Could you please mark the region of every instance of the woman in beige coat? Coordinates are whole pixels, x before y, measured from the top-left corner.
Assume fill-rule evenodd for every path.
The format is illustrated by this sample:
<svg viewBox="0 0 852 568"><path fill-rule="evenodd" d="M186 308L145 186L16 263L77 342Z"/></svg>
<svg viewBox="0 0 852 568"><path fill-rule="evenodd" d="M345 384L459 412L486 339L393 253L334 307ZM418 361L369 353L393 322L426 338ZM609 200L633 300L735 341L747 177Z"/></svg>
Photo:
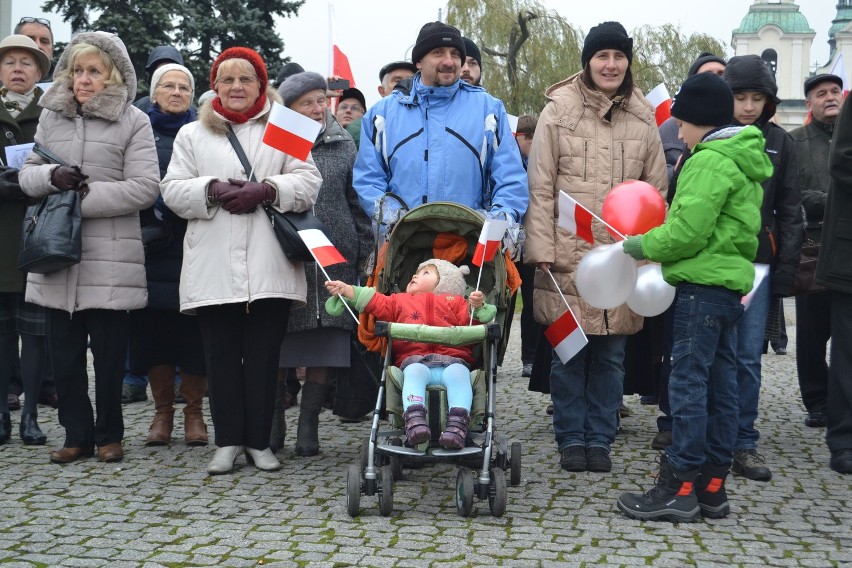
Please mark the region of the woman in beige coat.
<svg viewBox="0 0 852 568"><path fill-rule="evenodd" d="M534 304L536 322L550 325L567 310L548 272L554 276L589 339L588 345L564 366L554 352L549 385L554 408L553 423L562 468L571 471L611 471L610 449L617 429L616 414L622 399L625 338L641 329L643 320L625 305L607 311L595 308L581 300L574 283L577 265L591 246L558 226L558 191L563 190L600 217L604 200L612 187L628 179L644 180L664 192L667 184L664 155L651 106L633 85L631 71L632 41L620 23L606 22L590 29L582 53L583 70L546 90L548 101L539 120L528 166L530 203L526 216L525 263L536 265ZM594 226L596 244L613 242L603 226Z"/></svg>
<svg viewBox="0 0 852 568"><path fill-rule="evenodd" d="M212 416L218 448L207 470L211 475L231 472L235 460L242 451L255 466L268 471L281 467L269 447L280 347L285 334L291 305L305 305L306 282L303 264L290 262L283 254L262 205L267 203L283 211L307 211L314 205L322 180L311 158L301 162L261 142L273 99L281 101L275 90L269 89L265 65L256 51L235 46L221 53L211 69L211 84L217 95L200 109L198 121L182 127L175 140L171 162L161 187L166 206L188 221L180 283L181 312L198 314L205 354ZM254 171L246 171L226 135L232 129ZM252 173L258 181L247 181Z"/></svg>
<svg viewBox="0 0 852 568"><path fill-rule="evenodd" d="M80 191L82 195L82 262L50 274L29 274L25 300L46 307L47 343L54 371L59 401L59 418L66 431L65 447L51 452L50 459L56 463L67 463L92 454L97 445L99 461L115 462L123 459L122 440L124 431L121 406L121 394L128 340L128 311L145 307L147 300L144 255L140 231L139 211L153 204L158 194L158 162L148 116L131 105L136 92L136 77L124 44L116 35L103 32L88 32L75 35L57 64L53 84L39 102L43 109L34 141L60 157L69 166L56 166L31 153L20 172L20 183L23 191L34 198L61 191ZM96 419L88 395L87 340L94 358Z"/></svg>

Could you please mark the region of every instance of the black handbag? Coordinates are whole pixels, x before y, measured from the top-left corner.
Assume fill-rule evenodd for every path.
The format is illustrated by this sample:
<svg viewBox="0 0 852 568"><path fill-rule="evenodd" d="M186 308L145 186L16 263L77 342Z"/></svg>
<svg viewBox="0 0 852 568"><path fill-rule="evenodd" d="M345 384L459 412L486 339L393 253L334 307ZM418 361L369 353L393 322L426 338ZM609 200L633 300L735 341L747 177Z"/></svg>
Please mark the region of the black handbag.
<svg viewBox="0 0 852 568"><path fill-rule="evenodd" d="M811 240L805 231L803 238L800 260L795 277L791 296L816 292L824 291L827 289L821 285L815 283L815 274L819 255L820 243Z"/></svg>
<svg viewBox="0 0 852 568"><path fill-rule="evenodd" d="M276 237L286 257L292 261L313 262L314 258L298 233L299 230L318 229L328 236L328 233L323 223L310 211L300 212L289 211L285 212L280 212L270 205L265 205L264 210L269 218ZM246 172L253 172L246 156L229 123L227 136ZM250 181L257 181L252 173Z"/></svg>
<svg viewBox="0 0 852 568"><path fill-rule="evenodd" d="M21 244L18 261L18 269L27 272L48 274L79 263L82 255L81 214L80 194L76 191L63 191L45 196L39 203L31 205L27 208L22 225ZM67 165L54 154L37 145L32 150L48 161L62 165Z"/></svg>

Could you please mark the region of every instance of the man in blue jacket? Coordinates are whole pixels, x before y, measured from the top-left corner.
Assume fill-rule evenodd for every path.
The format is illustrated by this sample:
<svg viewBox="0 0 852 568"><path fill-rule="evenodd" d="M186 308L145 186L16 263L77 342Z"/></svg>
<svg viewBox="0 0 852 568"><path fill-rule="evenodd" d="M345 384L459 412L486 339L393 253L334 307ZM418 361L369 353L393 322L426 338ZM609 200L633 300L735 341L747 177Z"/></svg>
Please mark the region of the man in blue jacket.
<svg viewBox="0 0 852 568"><path fill-rule="evenodd" d="M380 199L387 193L394 193L410 208L429 202L451 201L482 211L487 217L505 219L517 225L527 209L528 195L526 177L503 103L480 88L460 81L461 68L466 57L464 44L458 29L439 22L431 22L422 27L412 53L412 59L419 71L412 78L410 89L399 87L372 107L362 120L361 142L354 170L354 185L362 206L370 216L374 216ZM383 218L387 218L395 200L387 200Z"/></svg>

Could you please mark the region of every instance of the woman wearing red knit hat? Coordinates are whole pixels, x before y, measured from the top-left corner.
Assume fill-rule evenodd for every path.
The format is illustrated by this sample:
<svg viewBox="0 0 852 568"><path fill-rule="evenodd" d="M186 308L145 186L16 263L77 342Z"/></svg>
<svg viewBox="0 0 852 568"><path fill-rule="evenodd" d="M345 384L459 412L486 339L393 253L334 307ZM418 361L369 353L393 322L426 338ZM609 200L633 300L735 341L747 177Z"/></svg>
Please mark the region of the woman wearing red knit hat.
<svg viewBox="0 0 852 568"><path fill-rule="evenodd" d="M207 470L210 474L230 473L238 456L245 451L247 461L264 470L277 470L281 465L268 448L280 346L286 331L290 306L305 303L306 283L302 263L288 261L281 250L261 204L269 204L281 211L306 211L314 204L322 179L310 156L303 162L262 143L262 138L272 103L281 99L268 85L267 71L261 57L250 48L232 47L222 52L212 66L210 81L216 95L199 109L199 120L183 127L175 139L173 156L161 187L166 206L188 221L180 286L181 312L197 314L202 333L208 374L210 403L217 450ZM246 171L228 137L229 131L233 131L253 170Z"/></svg>

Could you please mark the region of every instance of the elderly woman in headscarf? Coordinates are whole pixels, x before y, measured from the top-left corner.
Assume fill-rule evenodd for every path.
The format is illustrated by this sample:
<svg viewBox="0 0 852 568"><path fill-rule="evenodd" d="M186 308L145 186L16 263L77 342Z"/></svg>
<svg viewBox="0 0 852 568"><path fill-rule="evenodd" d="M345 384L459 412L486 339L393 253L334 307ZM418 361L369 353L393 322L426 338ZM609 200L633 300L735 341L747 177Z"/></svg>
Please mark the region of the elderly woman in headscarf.
<svg viewBox="0 0 852 568"><path fill-rule="evenodd" d="M269 447L280 347L286 331L291 305L305 305L306 290L304 265L285 258L262 205L269 205L281 211L307 211L314 205L322 180L310 156L303 162L262 143L272 101L281 101L276 92L268 87L267 71L260 56L250 48L232 47L220 53L211 69L210 82L217 95L201 107L198 121L182 127L177 136L168 172L160 184L166 206L189 221L180 284L180 311L197 313L204 346L212 415L218 448L207 469L212 475L230 472L241 452L261 470L275 470L281 466ZM244 168L236 147L241 147L249 163Z"/></svg>
<svg viewBox="0 0 852 568"><path fill-rule="evenodd" d="M171 440L174 416L176 366L180 369L180 390L186 403L184 409L184 437L187 445L207 445L208 437L201 406L207 385L203 348L197 318L179 312L179 282L183 257L183 243L188 221L176 215L159 198L154 206L141 212L143 241L146 247L146 271L149 299L147 308L134 312L131 317L130 366L131 373L148 376L155 405L155 414L146 439L146 445L167 445ZM151 102L146 111L150 119L157 151L161 178L165 177L172 155L175 138L182 127L196 119L196 110L191 107L194 90L194 78L186 67L172 62L160 66L152 73L150 89Z"/></svg>
<svg viewBox="0 0 852 568"><path fill-rule="evenodd" d="M21 415L20 434L25 445L40 445L46 443L46 437L39 427L37 420L37 404L46 361L44 312L43 307L24 301L26 275L16 269L21 237L21 226L28 203L17 182L17 170L5 170L0 181L0 282L0 445L11 438L11 422L7 396L14 363L17 358L19 335L21 343L21 373L25 398ZM35 83L50 70L50 60L28 36L11 34L0 42L0 106L0 129L3 133L2 142L6 148L33 141L41 112L38 103L44 92Z"/></svg>
<svg viewBox="0 0 852 568"><path fill-rule="evenodd" d="M43 109L34 141L60 157L67 165L49 163L37 153L30 154L19 175L22 190L33 198L63 191L78 191L81 195L82 262L49 274L29 274L25 299L46 307L47 343L59 398L59 418L67 433L63 448L50 452L51 462L67 463L92 454L97 445L99 461L112 462L123 460L122 440L124 432L121 405L121 393L129 331L129 311L145 307L147 300L143 247L138 212L154 204L158 193L158 170L154 141L147 116L132 105L136 90L136 75L124 44L118 36L104 32L86 32L75 35L58 62L53 83L39 103ZM88 393L87 342L93 353L97 418L93 411Z"/></svg>

